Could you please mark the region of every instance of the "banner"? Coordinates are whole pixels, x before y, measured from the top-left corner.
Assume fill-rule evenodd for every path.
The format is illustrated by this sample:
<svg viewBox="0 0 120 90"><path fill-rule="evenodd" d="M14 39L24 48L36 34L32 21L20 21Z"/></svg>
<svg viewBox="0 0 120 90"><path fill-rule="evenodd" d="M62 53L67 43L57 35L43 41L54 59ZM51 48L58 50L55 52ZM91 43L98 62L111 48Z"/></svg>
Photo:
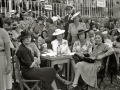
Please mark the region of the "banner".
<svg viewBox="0 0 120 90"><path fill-rule="evenodd" d="M97 0L97 7L106 7L106 0Z"/></svg>
<svg viewBox="0 0 120 90"><path fill-rule="evenodd" d="M44 6L46 10L52 10L52 5L47 5L47 4Z"/></svg>

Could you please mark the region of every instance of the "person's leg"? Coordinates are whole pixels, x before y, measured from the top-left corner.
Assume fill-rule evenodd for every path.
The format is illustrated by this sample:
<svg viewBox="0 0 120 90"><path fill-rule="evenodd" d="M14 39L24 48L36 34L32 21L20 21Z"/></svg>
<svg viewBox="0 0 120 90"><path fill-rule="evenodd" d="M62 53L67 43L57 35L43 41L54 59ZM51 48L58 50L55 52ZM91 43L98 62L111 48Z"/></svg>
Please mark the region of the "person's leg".
<svg viewBox="0 0 120 90"><path fill-rule="evenodd" d="M51 85L52 89L54 90L58 90L57 87L55 80L54 79Z"/></svg>
<svg viewBox="0 0 120 90"><path fill-rule="evenodd" d="M75 60L73 59L71 59L71 64L74 72L73 73L75 72L75 66L74 68L75 62Z"/></svg>
<svg viewBox="0 0 120 90"><path fill-rule="evenodd" d="M62 78L57 74L56 73L56 78L64 84L67 85L71 84L71 82L66 80Z"/></svg>
<svg viewBox="0 0 120 90"><path fill-rule="evenodd" d="M78 86L78 82L80 75L80 73L76 68L75 73L75 74L73 82L69 87L69 89L72 89L77 87Z"/></svg>
<svg viewBox="0 0 120 90"><path fill-rule="evenodd" d="M75 73L74 79L72 85L74 87L76 87L77 86L80 75L80 73L76 68Z"/></svg>

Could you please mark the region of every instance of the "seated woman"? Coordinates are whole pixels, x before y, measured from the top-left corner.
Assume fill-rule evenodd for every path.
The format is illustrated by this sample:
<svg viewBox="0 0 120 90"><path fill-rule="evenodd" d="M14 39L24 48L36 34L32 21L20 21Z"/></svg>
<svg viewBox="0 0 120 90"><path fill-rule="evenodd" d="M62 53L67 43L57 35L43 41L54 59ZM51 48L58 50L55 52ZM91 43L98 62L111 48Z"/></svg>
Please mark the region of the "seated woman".
<svg viewBox="0 0 120 90"><path fill-rule="evenodd" d="M55 54L55 55L59 56L63 55L67 55L71 52L70 51L68 44L68 41L64 39L63 40L65 30L58 29L57 28L53 34L53 36L56 36L56 39L51 42L52 47L53 51ZM63 70L63 66L64 68L63 64L58 64L58 67L56 68L59 68L58 72L60 69L61 73L59 71L58 73L62 74L63 77L64 75L65 71L64 73L65 70ZM72 82L70 82L66 80L66 82L63 82L67 85L71 83ZM61 81L61 80L60 79L60 81Z"/></svg>
<svg viewBox="0 0 120 90"><path fill-rule="evenodd" d="M111 41L114 42L116 39L118 35L118 31L115 29L114 29L109 32L109 33Z"/></svg>
<svg viewBox="0 0 120 90"><path fill-rule="evenodd" d="M40 36L39 36L37 41L37 45L38 49L42 52L46 52L48 50L45 50L43 46L46 44L46 45L48 44L44 42L46 41Z"/></svg>
<svg viewBox="0 0 120 90"><path fill-rule="evenodd" d="M110 37L108 33L108 31L103 31L102 34L104 42L104 43L110 47L114 46L113 45L113 43L109 37Z"/></svg>
<svg viewBox="0 0 120 90"><path fill-rule="evenodd" d="M79 62L76 64L75 65L75 75L74 80L72 84L72 87L76 87L78 83L79 78L81 75L81 77L86 84L94 88L97 88L97 71L101 69L102 67L102 63L103 65L102 60L103 58L112 54L113 54L114 50L113 49L109 47L105 44L102 42L102 35L99 33L97 33L95 37L96 45L94 48L92 54L88 57L93 60L94 60L94 63L88 63L83 61ZM84 57L84 55L81 55L79 56Z"/></svg>
<svg viewBox="0 0 120 90"><path fill-rule="evenodd" d="M85 30L81 29L82 30L78 30L78 35L77 33L78 40L74 42L74 43L73 47L72 52L77 52L75 53L79 55L79 53L81 53L85 56L89 57L89 56L92 52L92 44L89 39L88 41L86 38L86 35L87 37ZM74 69L75 70L74 66L75 64L75 63L80 62L73 59L72 60L71 62Z"/></svg>
<svg viewBox="0 0 120 90"><path fill-rule="evenodd" d="M71 53L70 52L70 50L68 45L68 41L64 39L63 40L65 30L58 29L57 28L53 34L53 36L56 36L56 39L55 40L51 42L53 51L57 54L56 55L58 54L57 50L60 45L60 47L61 51L60 49L61 56L62 55Z"/></svg>
<svg viewBox="0 0 120 90"><path fill-rule="evenodd" d="M27 31L23 30L25 31L22 31L20 36L18 38L21 42L22 43L17 51L17 53L16 54L20 62L22 74L24 78L32 80L34 79L43 81L41 82L43 83L39 86L43 89L47 89L46 90L50 89L51 86L53 90L57 90L57 87L55 82L56 72L54 69L49 67L50 68L39 68L35 66L38 65L40 60L39 56L37 57L36 57L30 52L33 52L30 46L31 40L31 34Z"/></svg>

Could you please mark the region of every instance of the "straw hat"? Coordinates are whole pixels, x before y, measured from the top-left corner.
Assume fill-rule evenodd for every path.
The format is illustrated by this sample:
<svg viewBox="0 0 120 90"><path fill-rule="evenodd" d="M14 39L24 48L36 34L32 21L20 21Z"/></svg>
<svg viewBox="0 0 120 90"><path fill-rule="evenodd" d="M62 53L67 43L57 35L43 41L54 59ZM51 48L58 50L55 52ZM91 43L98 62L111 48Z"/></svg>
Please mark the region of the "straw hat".
<svg viewBox="0 0 120 90"><path fill-rule="evenodd" d="M65 30L57 29L56 29L54 33L52 35L54 36L59 35L65 32Z"/></svg>
<svg viewBox="0 0 120 90"><path fill-rule="evenodd" d="M72 20L80 14L80 11L76 12L71 18L71 20Z"/></svg>
<svg viewBox="0 0 120 90"><path fill-rule="evenodd" d="M52 22L54 22L58 20L60 18L56 16L54 16L50 18L54 21Z"/></svg>
<svg viewBox="0 0 120 90"><path fill-rule="evenodd" d="M117 32L120 32L120 28L115 28L119 31Z"/></svg>
<svg viewBox="0 0 120 90"><path fill-rule="evenodd" d="M108 34L108 31L104 31L103 30L102 35L104 35Z"/></svg>
<svg viewBox="0 0 120 90"><path fill-rule="evenodd" d="M26 30L22 31L20 36L17 37L18 40L20 40L24 39L29 36L31 36L31 35L30 31Z"/></svg>
<svg viewBox="0 0 120 90"><path fill-rule="evenodd" d="M15 10L11 10L11 15L15 14L17 12Z"/></svg>

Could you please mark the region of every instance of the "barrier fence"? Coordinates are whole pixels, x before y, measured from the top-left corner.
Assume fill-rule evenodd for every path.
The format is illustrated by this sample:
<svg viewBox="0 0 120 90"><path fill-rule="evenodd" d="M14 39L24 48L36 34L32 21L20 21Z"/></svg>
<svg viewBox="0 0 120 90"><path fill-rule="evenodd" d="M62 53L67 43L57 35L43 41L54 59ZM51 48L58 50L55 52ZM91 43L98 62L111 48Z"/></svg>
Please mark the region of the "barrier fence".
<svg viewBox="0 0 120 90"><path fill-rule="evenodd" d="M26 10L30 9L36 13L36 15L35 13L36 17L43 13L49 16L58 15L60 15L62 17L66 15L66 9L65 11L66 4L56 3L46 3L38 1L31 1L29 0L25 2L24 1L20 2L18 1L20 0L14 0L14 2L10 1L12 0L7 1L9 0L4 0L4 2L0 2L0 12L2 13L6 13L4 14L8 15L7 12L9 12L9 11L14 9L15 10L19 12L23 11L21 10ZM81 16L92 17L111 17L113 16L112 9L114 5L113 1L115 0L106 0L106 7L102 8L104 7L97 7L96 3L91 2L88 0L89 2L78 3L74 3L75 11L81 11ZM49 5L51 5L53 10L49 11L44 9L46 8L44 7L46 4Z"/></svg>

